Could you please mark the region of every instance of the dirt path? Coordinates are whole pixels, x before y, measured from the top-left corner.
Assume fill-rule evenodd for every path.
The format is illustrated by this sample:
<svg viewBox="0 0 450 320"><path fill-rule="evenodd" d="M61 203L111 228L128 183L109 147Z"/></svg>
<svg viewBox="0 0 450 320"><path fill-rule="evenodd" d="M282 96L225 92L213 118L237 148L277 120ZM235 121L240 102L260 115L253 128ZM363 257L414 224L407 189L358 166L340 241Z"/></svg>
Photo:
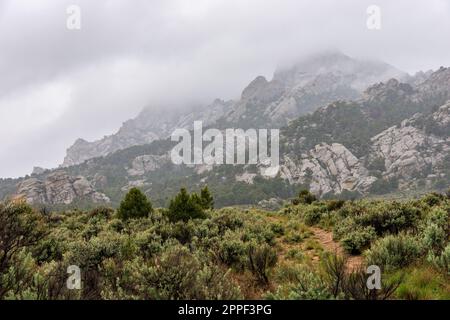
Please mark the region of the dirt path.
<svg viewBox="0 0 450 320"><path fill-rule="evenodd" d="M333 240L332 232L328 231L315 227L310 227L310 230L313 232L314 236L313 236L324 248L327 251L334 253L334 252L341 256L346 254L344 250L341 245L337 242ZM348 256L347 265L348 272L356 269L363 264L363 256Z"/></svg>

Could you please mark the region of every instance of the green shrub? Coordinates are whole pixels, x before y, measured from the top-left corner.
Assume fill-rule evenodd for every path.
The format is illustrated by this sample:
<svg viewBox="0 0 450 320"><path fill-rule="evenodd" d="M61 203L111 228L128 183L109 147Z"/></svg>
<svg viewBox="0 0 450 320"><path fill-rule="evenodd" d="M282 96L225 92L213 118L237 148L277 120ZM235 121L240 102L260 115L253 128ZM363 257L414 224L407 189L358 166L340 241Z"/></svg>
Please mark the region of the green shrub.
<svg viewBox="0 0 450 320"><path fill-rule="evenodd" d="M220 236L221 235L222 235L228 230L235 230L243 227L244 223L243 219L234 211L229 212L228 209L222 209L216 214L218 215L213 215L211 222L218 228Z"/></svg>
<svg viewBox="0 0 450 320"><path fill-rule="evenodd" d="M399 235L390 235L375 242L372 246L366 253L366 257L368 265L377 265L389 269L393 269L405 267L414 262L419 258L422 253L422 249L418 240L412 236L401 234Z"/></svg>
<svg viewBox="0 0 450 320"><path fill-rule="evenodd" d="M294 248L287 250L286 256L288 259L299 260L303 260L305 256L304 255L299 249Z"/></svg>
<svg viewBox="0 0 450 320"><path fill-rule="evenodd" d="M360 227L351 230L342 237L340 241L344 249L351 254L357 254L361 253L363 249L369 246L372 241L376 238L376 234L374 228L370 226L366 227Z"/></svg>
<svg viewBox="0 0 450 320"><path fill-rule="evenodd" d="M408 203L391 202L393 203L385 202L378 202L368 206L367 210L363 214L355 215L355 223L364 226L372 226L378 235L383 235L386 233L396 234L402 230L405 230L414 227L420 216L420 210Z"/></svg>
<svg viewBox="0 0 450 320"><path fill-rule="evenodd" d="M153 211L151 203L144 194L140 190L136 188L132 188L127 194L124 199L121 203L118 212L118 217L123 220L148 217Z"/></svg>
<svg viewBox="0 0 450 320"><path fill-rule="evenodd" d="M182 188L179 194L173 199L170 202L168 210L168 217L171 222L182 221L186 222L191 219L202 219L206 218L206 214L205 214L201 205L199 202L199 198L197 194L191 195L188 194L185 188Z"/></svg>
<svg viewBox="0 0 450 320"><path fill-rule="evenodd" d="M18 203L8 202L6 203L0 203L0 301L6 296L10 290L16 291L20 289L17 286L25 287L31 283L33 277L29 278L32 274L31 265L34 264L34 260L29 253L24 250L42 240L47 234L42 217L29 206L24 203ZM23 272L18 272L24 268L27 269ZM48 256L43 257L48 259Z"/></svg>
<svg viewBox="0 0 450 320"><path fill-rule="evenodd" d="M186 247L174 245L167 248L154 264L148 265L144 265L140 262L130 265L130 273L138 276L134 281L139 291L139 296L145 299L205 300L206 299L237 299L241 297L240 291L230 279L228 272L224 272L213 265L209 266L197 255L190 252Z"/></svg>
<svg viewBox="0 0 450 320"><path fill-rule="evenodd" d="M299 268L293 269L289 268L287 274L282 275L282 277L287 277L290 281L290 283L284 287L279 287L275 293L270 293L265 296L266 299L277 300L319 300L332 299L333 295L330 291L326 282L319 274L305 268Z"/></svg>
<svg viewBox="0 0 450 320"><path fill-rule="evenodd" d="M251 272L255 275L259 282L267 285L269 281L268 274L269 269L275 266L277 262L277 256L275 250L267 244L257 245L259 244L251 244L248 248L248 265Z"/></svg>
<svg viewBox="0 0 450 320"><path fill-rule="evenodd" d="M432 223L427 225L423 232L422 238L423 244L425 248L434 252L434 253L439 252L443 249L448 239L448 235L445 230L436 224Z"/></svg>
<svg viewBox="0 0 450 320"><path fill-rule="evenodd" d="M270 226L272 232L277 235L280 236L284 235L285 231L283 226L279 223L272 223Z"/></svg>
<svg viewBox="0 0 450 320"><path fill-rule="evenodd" d="M344 200L330 200L326 202L327 210L330 211L336 211L340 209L345 205L346 201Z"/></svg>
<svg viewBox="0 0 450 320"><path fill-rule="evenodd" d="M440 204L445 198L445 196L438 193L433 192L426 195L421 199L423 202L432 207Z"/></svg>
<svg viewBox="0 0 450 320"><path fill-rule="evenodd" d="M302 190L299 192L298 199L299 203L304 204L310 204L317 200L316 196L313 195L310 191L306 190Z"/></svg>
<svg viewBox="0 0 450 320"><path fill-rule="evenodd" d="M307 207L305 211L303 212L303 216L305 223L306 224L310 226L314 225L320 222L323 213L323 209L322 207L318 207L315 206L311 207Z"/></svg>
<svg viewBox="0 0 450 320"><path fill-rule="evenodd" d="M245 265L245 260L247 249L247 245L242 241L239 238L235 233L230 232L225 235L224 239L220 240L217 250L213 253L218 257L220 261L228 266L237 268L238 269L242 269Z"/></svg>
<svg viewBox="0 0 450 320"><path fill-rule="evenodd" d="M111 208L103 206L101 206L96 208L95 208L89 212L89 215L92 217L96 217L107 218L105 219L111 218L114 214L114 210Z"/></svg>
<svg viewBox="0 0 450 320"><path fill-rule="evenodd" d="M445 274L450 275L450 244L446 244L448 245L439 253L436 253L432 251L429 252L427 258L428 262L429 262L437 268L443 270Z"/></svg>

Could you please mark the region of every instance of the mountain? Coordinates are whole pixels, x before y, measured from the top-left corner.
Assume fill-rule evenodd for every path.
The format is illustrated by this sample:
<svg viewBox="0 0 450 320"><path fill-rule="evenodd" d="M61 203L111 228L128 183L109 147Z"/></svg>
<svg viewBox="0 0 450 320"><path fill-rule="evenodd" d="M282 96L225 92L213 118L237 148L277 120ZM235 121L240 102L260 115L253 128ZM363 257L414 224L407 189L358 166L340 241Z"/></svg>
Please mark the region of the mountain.
<svg viewBox="0 0 450 320"><path fill-rule="evenodd" d="M218 99L208 105L193 110L168 112L164 109L156 110L146 108L135 118L124 123L117 133L93 142L88 142L79 138L68 150L62 166L65 167L81 163L89 159L105 155L135 145L147 144L155 140L167 138L177 128L184 128L191 129L194 120L203 121L205 126L214 125L219 128L233 127L246 128L254 127L277 128L284 126L291 120L336 100L349 100L358 98L368 85L393 78L401 79L406 78L406 74L385 63L379 62L357 60L338 52L328 52L308 57L289 67L280 68L276 71L272 80L268 81L262 76L256 77L243 91L240 98L236 101L223 101Z"/></svg>
<svg viewBox="0 0 450 320"><path fill-rule="evenodd" d="M185 113L184 112L175 110L171 112L162 109L158 110L145 109L134 119L126 121L122 126L117 133L93 142L89 142L79 138L67 151L62 167L67 167L73 165L79 164L89 159L109 154L118 150L124 149L131 146L146 144L156 140L167 138L177 128L191 128L195 119L203 122L206 125L211 124L224 115L225 112L233 102L216 99L213 103L203 108Z"/></svg>
<svg viewBox="0 0 450 320"><path fill-rule="evenodd" d="M287 68L279 68L270 82L263 77L257 77L244 91L239 101L233 105L232 110L227 114L226 119L231 124L239 124L245 127L267 124L280 127L285 125L291 120L336 100L350 100L358 98L366 87L374 83L394 78L400 79L407 78L406 74L385 63L373 61L364 61L351 58L339 52L327 52L311 56Z"/></svg>
<svg viewBox="0 0 450 320"><path fill-rule="evenodd" d="M291 197L304 187L322 198L350 198L388 194L415 193L447 189L450 183L450 68L442 68L436 71L424 73L403 80L391 79L370 85L352 100L337 100L323 106L312 112L302 115L291 121L280 129L280 171L274 178L262 175L263 165L174 165L170 159L170 151L176 143L166 139L158 139L151 142L109 152L102 156L89 159L79 164L53 170L38 170L30 177L0 180L0 200L8 197L23 198L34 204L44 204L48 206L101 203L117 205L130 187L140 187L157 206L164 206L183 186L196 190L207 184L215 195L216 206L273 202ZM226 118L233 114L237 103L217 100L213 103L217 109L215 114L199 113L215 125L227 125ZM266 101L271 94L257 88L269 84L262 78L258 78L244 90L240 102L251 97L255 100ZM130 132L140 126L146 127L154 113L147 111L128 125L124 125ZM193 113L176 121L180 125L190 128L196 115ZM120 139L117 134L109 139ZM161 117L160 126L165 121Z"/></svg>

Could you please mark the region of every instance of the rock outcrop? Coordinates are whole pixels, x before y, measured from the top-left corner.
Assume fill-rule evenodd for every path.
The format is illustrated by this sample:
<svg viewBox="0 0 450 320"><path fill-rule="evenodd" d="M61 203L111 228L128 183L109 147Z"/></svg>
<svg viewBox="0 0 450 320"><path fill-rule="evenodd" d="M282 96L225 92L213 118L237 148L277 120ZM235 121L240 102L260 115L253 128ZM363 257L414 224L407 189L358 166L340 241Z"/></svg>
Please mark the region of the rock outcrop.
<svg viewBox="0 0 450 320"><path fill-rule="evenodd" d="M169 155L164 155L160 156L154 155L143 155L135 158L132 163L132 167L128 171L129 176L141 176L149 172L152 172L160 168L164 165L168 163L170 159Z"/></svg>
<svg viewBox="0 0 450 320"><path fill-rule="evenodd" d="M369 175L367 169L362 165L361 161L357 158L343 145L336 143L329 145L324 143L316 146L306 154L302 154L298 160L292 158L288 156L283 159L283 164L281 167L281 177L285 178L292 184L307 184L312 192L319 195L330 193L339 194L345 190L354 191L365 192L377 178Z"/></svg>
<svg viewBox="0 0 450 320"><path fill-rule="evenodd" d="M95 203L107 203L111 201L107 196L94 190L92 186L86 178L82 176L72 177L63 171L57 171L50 174L44 179L33 178L25 180L19 184L15 198L20 198L24 199L31 204L47 204L51 205L58 204L70 204L76 200L86 200Z"/></svg>
<svg viewBox="0 0 450 320"><path fill-rule="evenodd" d="M384 163L384 170L383 175L388 178L393 178L410 179L417 175L436 174L441 163L450 150L450 130L446 135L442 136L433 133L433 131L440 132L450 124L450 101L437 111L428 116L417 114L411 118L403 121L399 126L394 126L384 131L372 138L372 148L369 156L369 160L382 159Z"/></svg>

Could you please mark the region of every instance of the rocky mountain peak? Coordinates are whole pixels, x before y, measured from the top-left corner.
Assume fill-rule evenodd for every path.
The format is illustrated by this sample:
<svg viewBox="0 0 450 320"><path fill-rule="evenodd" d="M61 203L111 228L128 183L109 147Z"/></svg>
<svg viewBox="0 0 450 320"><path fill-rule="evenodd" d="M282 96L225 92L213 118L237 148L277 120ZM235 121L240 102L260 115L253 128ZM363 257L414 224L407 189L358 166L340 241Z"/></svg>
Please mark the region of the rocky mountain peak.
<svg viewBox="0 0 450 320"><path fill-rule="evenodd" d="M400 82L399 80L393 78L385 82L381 82L373 85L366 89L363 95L363 99L370 102L376 101L379 102L384 102L388 100L395 100L402 99L413 94L415 89L409 84Z"/></svg>
<svg viewBox="0 0 450 320"><path fill-rule="evenodd" d="M264 76L258 76L252 81L250 83L243 91L241 95L241 99L243 100L247 100L261 93L261 91L265 88L268 83L268 82Z"/></svg>

